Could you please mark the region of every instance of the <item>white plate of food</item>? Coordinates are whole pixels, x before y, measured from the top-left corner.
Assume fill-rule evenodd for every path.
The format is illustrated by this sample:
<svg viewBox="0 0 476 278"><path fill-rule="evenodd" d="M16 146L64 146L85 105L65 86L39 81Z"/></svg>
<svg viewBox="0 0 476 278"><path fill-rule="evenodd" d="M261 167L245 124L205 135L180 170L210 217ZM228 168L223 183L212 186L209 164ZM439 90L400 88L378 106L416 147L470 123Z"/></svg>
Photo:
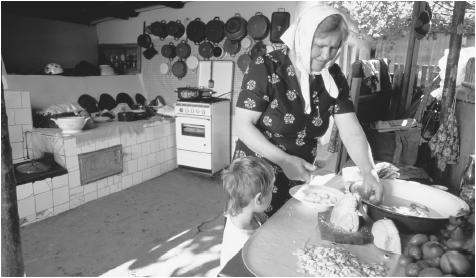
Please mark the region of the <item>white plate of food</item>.
<svg viewBox="0 0 476 278"><path fill-rule="evenodd" d="M337 189L325 186L305 184L303 185L295 186L290 189L289 192L292 197L300 201L305 205L318 210L319 211L324 211L335 205L344 195L344 193Z"/></svg>

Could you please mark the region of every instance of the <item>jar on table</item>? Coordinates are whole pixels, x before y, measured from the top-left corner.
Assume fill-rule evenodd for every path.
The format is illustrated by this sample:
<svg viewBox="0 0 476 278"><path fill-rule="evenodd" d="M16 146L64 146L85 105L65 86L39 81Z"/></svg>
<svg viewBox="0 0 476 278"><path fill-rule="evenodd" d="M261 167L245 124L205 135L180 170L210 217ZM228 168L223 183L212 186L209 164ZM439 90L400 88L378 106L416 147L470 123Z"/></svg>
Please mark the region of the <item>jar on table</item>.
<svg viewBox="0 0 476 278"><path fill-rule="evenodd" d="M466 201L471 208L471 211L474 211L475 199L475 156L476 155L472 154L465 169L462 177L460 183L459 189L460 197L465 201Z"/></svg>

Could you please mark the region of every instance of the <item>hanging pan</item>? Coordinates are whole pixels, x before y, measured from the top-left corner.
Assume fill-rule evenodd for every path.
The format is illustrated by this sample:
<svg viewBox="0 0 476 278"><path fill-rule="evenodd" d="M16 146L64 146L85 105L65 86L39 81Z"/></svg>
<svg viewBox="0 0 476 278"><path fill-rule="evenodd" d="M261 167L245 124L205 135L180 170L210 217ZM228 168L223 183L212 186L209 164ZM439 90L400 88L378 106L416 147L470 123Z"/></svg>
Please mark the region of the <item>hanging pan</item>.
<svg viewBox="0 0 476 278"><path fill-rule="evenodd" d="M158 53L153 44L151 44L151 46L144 51L143 52L144 57L149 60L151 59Z"/></svg>
<svg viewBox="0 0 476 278"><path fill-rule="evenodd" d="M194 42L194 43L198 45L199 44L205 39L206 33L206 23L202 22L200 18L196 18L196 19L190 22L187 26L186 30L187 38Z"/></svg>
<svg viewBox="0 0 476 278"><path fill-rule="evenodd" d="M226 22L225 27L225 36L231 40L239 41L245 37L247 33L247 23L245 19L238 13L236 13L234 17L231 18Z"/></svg>
<svg viewBox="0 0 476 278"><path fill-rule="evenodd" d="M225 25L223 21L221 21L219 17L214 17L214 19L209 21L206 26L206 36L207 40L213 43L220 43L223 39L225 37L224 28Z"/></svg>
<svg viewBox="0 0 476 278"><path fill-rule="evenodd" d="M165 20L161 20L163 21L158 22L160 21L153 22L150 26L150 29L152 34L159 37L161 41L162 40L163 40L168 36L167 29L167 25Z"/></svg>
<svg viewBox="0 0 476 278"><path fill-rule="evenodd" d="M258 12L248 20L247 27L247 32L253 39L258 40L262 40L268 36L270 28L270 22L268 18L260 12Z"/></svg>
<svg viewBox="0 0 476 278"><path fill-rule="evenodd" d="M171 60L175 58L176 56L176 48L172 41L168 44L166 44L162 46L161 51L162 56Z"/></svg>
<svg viewBox="0 0 476 278"><path fill-rule="evenodd" d="M241 45L239 41L233 41L228 38L227 38L224 43L224 50L228 53L233 57L240 51L241 47Z"/></svg>
<svg viewBox="0 0 476 278"><path fill-rule="evenodd" d="M194 55L192 55L186 59L187 68L193 72L195 72L197 70L199 62L198 58Z"/></svg>
<svg viewBox="0 0 476 278"><path fill-rule="evenodd" d="M168 64L164 62L160 64L160 73L166 75L164 74L168 74L170 70L170 68L169 64Z"/></svg>
<svg viewBox="0 0 476 278"><path fill-rule="evenodd" d="M166 27L167 33L170 36L172 36L177 40L182 37L185 32L185 28L179 19L175 21L170 21L168 22Z"/></svg>
<svg viewBox="0 0 476 278"><path fill-rule="evenodd" d="M219 47L218 45L213 48L213 56L216 58L220 59L224 57L225 53L224 49L220 46Z"/></svg>
<svg viewBox="0 0 476 278"><path fill-rule="evenodd" d="M203 41L199 46L199 53L204 59L208 59L213 56L213 46L210 42L206 41Z"/></svg>
<svg viewBox="0 0 476 278"><path fill-rule="evenodd" d="M186 40L182 40L176 47L176 53L179 58L184 59L188 58L190 56L191 52L191 48L189 44L188 44Z"/></svg>
<svg viewBox="0 0 476 278"><path fill-rule="evenodd" d="M238 66L243 73L245 72L248 67L252 62L252 59L250 55L245 53L245 54L240 55L237 61Z"/></svg>
<svg viewBox="0 0 476 278"><path fill-rule="evenodd" d="M152 43L151 37L145 32L146 28L146 24L147 23L143 22L143 33L137 37L137 43L140 47L145 48L149 48Z"/></svg>
<svg viewBox="0 0 476 278"><path fill-rule="evenodd" d="M178 60L174 62L172 66L172 71L173 75L179 79L181 79L186 75L187 71L187 67L186 63L182 60Z"/></svg>

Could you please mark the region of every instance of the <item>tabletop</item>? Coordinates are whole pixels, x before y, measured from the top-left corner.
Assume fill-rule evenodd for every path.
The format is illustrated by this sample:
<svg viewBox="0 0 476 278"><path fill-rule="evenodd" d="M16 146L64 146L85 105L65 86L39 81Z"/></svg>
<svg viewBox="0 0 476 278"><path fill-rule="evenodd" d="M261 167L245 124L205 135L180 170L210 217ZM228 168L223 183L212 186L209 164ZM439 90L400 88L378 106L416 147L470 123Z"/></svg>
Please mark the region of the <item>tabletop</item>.
<svg viewBox="0 0 476 278"><path fill-rule="evenodd" d="M317 243L321 240L319 229L317 225L317 212L297 200L292 198L267 221L256 232L247 242L241 251L227 263L218 275L222 276L285 276L289 277L298 276L306 276L305 274L298 272L298 258L294 253L299 249L304 247L306 243ZM343 246L363 260L368 262L379 261L383 261L389 269L389 274L396 276L402 276L401 270L396 268L399 255L392 255L390 258L384 259L385 252L377 248L373 244L361 245L350 245L344 244ZM340 190L344 190L344 183L341 176L335 176L325 183L326 186L332 187Z"/></svg>

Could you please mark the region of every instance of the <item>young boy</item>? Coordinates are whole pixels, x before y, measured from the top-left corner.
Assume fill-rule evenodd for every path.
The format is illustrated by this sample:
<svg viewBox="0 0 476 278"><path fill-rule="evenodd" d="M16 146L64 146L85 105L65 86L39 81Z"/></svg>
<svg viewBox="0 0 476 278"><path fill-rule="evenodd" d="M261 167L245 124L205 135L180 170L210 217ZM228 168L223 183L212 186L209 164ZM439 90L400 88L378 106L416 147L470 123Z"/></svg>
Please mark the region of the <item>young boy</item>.
<svg viewBox="0 0 476 278"><path fill-rule="evenodd" d="M235 159L230 165L222 174L223 187L227 197L226 209L225 210L226 222L223 235L222 247L220 261L220 268L223 268L228 261L240 250L248 239L266 218L264 212L271 203L273 187L275 179L274 170L272 166L264 160L259 158L249 156Z"/></svg>

